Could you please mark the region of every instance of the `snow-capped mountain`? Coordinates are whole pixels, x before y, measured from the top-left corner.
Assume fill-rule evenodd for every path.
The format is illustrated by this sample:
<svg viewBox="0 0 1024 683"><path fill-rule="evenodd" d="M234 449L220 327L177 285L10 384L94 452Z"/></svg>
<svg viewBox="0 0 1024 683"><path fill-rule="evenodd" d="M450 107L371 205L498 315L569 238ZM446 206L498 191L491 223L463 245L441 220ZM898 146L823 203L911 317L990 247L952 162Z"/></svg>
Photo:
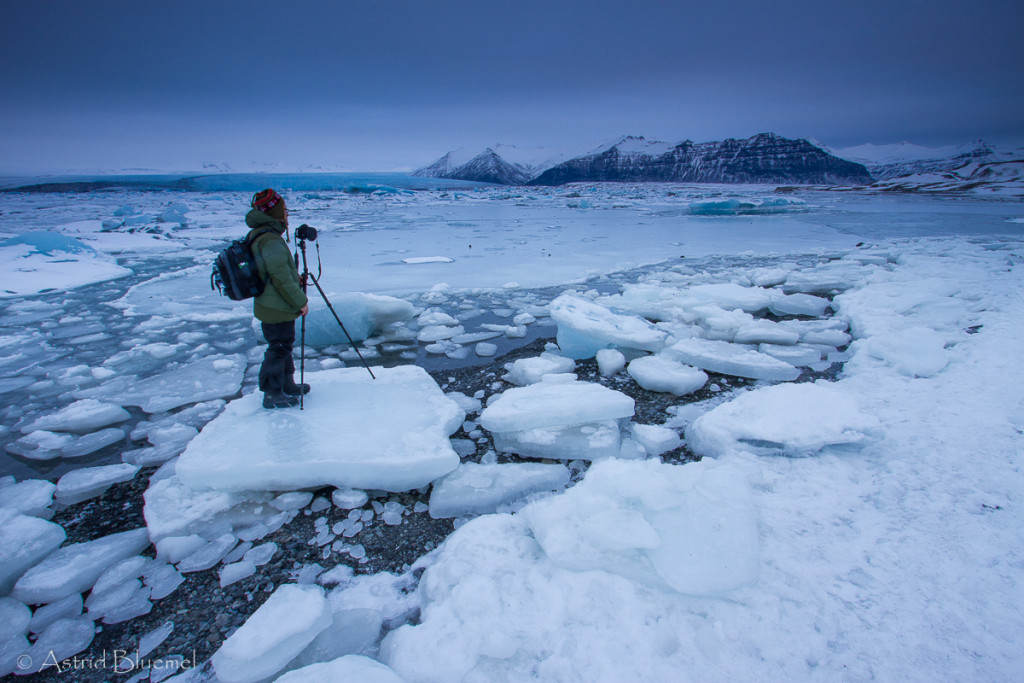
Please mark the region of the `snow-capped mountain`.
<svg viewBox="0 0 1024 683"><path fill-rule="evenodd" d="M967 192L977 195L1020 197L1024 192L1024 159L1011 159L1013 160L988 162L968 161L953 169L909 174L878 181L870 187L874 189L890 192L947 193L963 193Z"/></svg>
<svg viewBox="0 0 1024 683"><path fill-rule="evenodd" d="M926 147L905 142L887 145L868 144L830 151L834 154L864 164L877 180L871 188L889 192L910 192L996 194L1018 195L1024 186L1024 149L998 149L984 141L979 140L966 145L937 147Z"/></svg>
<svg viewBox="0 0 1024 683"><path fill-rule="evenodd" d="M905 142L884 145L866 144L834 150L825 148L836 156L863 164L876 180L884 180L913 174L936 173L953 170L972 162L1006 161L1010 157L1005 153L999 153L990 145L984 141L979 140L965 145L954 145L939 147L928 147Z"/></svg>
<svg viewBox="0 0 1024 683"><path fill-rule="evenodd" d="M525 184L532 176L529 169L521 164L506 160L491 148L487 148L485 151L464 161L460 150L448 153L429 166L412 172L414 176L470 180L489 183L513 185Z"/></svg>
<svg viewBox="0 0 1024 683"><path fill-rule="evenodd" d="M857 185L873 182L869 172L863 165L836 157L805 140L792 140L770 133L763 133L744 140L727 139L721 142L695 143L689 140L676 144L648 140L643 137L627 136L599 146L581 154L570 155L563 151L561 157L516 161L505 156L504 151L494 147L472 157L460 151L448 153L432 165L415 171L416 175L508 184L559 185L574 182L595 182L608 181L631 182L748 183L828 184Z"/></svg>
<svg viewBox="0 0 1024 683"><path fill-rule="evenodd" d="M512 185L525 184L545 170L573 157L592 152L595 145L588 144L554 148L549 147L525 148L504 144L495 144L482 151L460 148L447 153L430 165L413 171L414 176L478 181Z"/></svg>

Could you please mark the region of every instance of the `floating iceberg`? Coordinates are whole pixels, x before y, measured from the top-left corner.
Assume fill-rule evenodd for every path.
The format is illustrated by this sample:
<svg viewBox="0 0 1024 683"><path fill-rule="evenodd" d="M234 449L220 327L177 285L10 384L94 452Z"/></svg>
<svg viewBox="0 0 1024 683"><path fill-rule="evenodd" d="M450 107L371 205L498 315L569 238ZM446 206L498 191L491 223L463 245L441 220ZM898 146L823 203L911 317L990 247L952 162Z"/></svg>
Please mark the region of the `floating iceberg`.
<svg viewBox="0 0 1024 683"><path fill-rule="evenodd" d="M176 464L177 475L187 487L227 491L292 490L325 485L363 489L405 491L421 487L457 468L460 460L447 439L461 424L465 415L457 403L444 395L436 383L423 369L413 365L374 369L375 379L363 368L346 368L309 373L305 376L314 389L304 400L304 409L265 411L258 392L234 401L191 442Z"/></svg>
<svg viewBox="0 0 1024 683"><path fill-rule="evenodd" d="M156 376L138 380L128 387L122 387L112 392L108 399L118 401L123 405L140 406L146 413L157 413L193 403L235 396L240 390L246 366L245 356L235 355L212 355L183 365Z"/></svg>
<svg viewBox="0 0 1024 683"><path fill-rule="evenodd" d="M690 203L689 208L692 215L702 216L755 215L777 213L793 210L795 208L803 208L807 202L796 198L767 197L746 199L731 198L702 200Z"/></svg>
<svg viewBox="0 0 1024 683"><path fill-rule="evenodd" d="M407 321L414 317L415 309L410 302L394 297L356 292L328 295L332 305L345 328L344 332L324 301L310 289L310 309L305 319L305 341L309 346L322 347L337 344L347 344L349 340L345 332L356 342L365 340L392 323Z"/></svg>
<svg viewBox="0 0 1024 683"><path fill-rule="evenodd" d="M54 413L40 417L22 429L23 434L38 430L80 433L92 432L100 428L126 421L130 418L130 414L119 405L103 402L93 399L81 399Z"/></svg>
<svg viewBox="0 0 1024 683"><path fill-rule="evenodd" d="M854 398L839 385L823 382L795 384L780 384L745 393L697 418L686 431L686 444L696 453L703 456L717 457L739 450L761 455L781 455L793 457L813 456L823 451L843 451L861 449L879 436L880 423L878 419L861 411Z"/></svg>
<svg viewBox="0 0 1024 683"><path fill-rule="evenodd" d="M252 317L252 306L247 302L237 302L219 294L210 287L210 266L200 265L180 270L165 272L154 278L130 287L120 299L108 303L128 316L164 316L178 320L191 320L211 323L247 319ZM154 217L143 216L136 219L140 223L150 222ZM135 220L127 219L126 224Z"/></svg>
<svg viewBox="0 0 1024 683"><path fill-rule="evenodd" d="M32 231L0 241L0 248L22 245L28 246L31 252L53 257L55 253L67 254L80 254L95 255L95 250L74 237L58 233L46 231Z"/></svg>

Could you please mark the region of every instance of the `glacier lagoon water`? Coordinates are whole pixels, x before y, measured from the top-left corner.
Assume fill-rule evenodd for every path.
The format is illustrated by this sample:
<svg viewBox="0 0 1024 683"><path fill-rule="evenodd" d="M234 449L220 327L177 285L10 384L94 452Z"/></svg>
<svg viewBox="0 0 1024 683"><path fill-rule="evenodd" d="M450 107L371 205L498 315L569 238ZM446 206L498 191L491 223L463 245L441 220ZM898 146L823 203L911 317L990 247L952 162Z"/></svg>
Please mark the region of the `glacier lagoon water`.
<svg viewBox="0 0 1024 683"><path fill-rule="evenodd" d="M260 358L248 304L234 304L208 290L209 261L226 240L245 233L241 220L252 192L268 184L279 188L288 199L293 221L316 225L321 237L306 248L311 270L322 264L321 281L330 296L352 291L406 298L420 311L439 310L463 326L463 341L410 339L415 324L362 349L375 364L417 363L431 370L488 362L473 349L478 340L496 345L498 354L539 337L554 337L555 328L543 312L550 301L566 290L614 292L654 267L683 264L697 272L737 274L783 262L825 260L831 251L874 240L945 236L997 243L1021 238L1019 202L804 191L776 194L766 187L616 185L529 189L416 179L400 175L238 175L222 176L58 179L78 192L11 192L3 194L0 239L10 240L4 265L8 291L0 301L0 444L6 448L24 437L23 428L105 387L134 383L206 357L241 355L249 367L240 391L251 392ZM129 407L131 418L118 426L124 437L85 456L35 460L5 452L0 455L0 475L54 478L79 467L120 462L122 451L141 447L128 436L140 422L163 418ZM87 244L108 262L60 257L60 252L30 254L33 242L22 237L42 230ZM358 362L344 343L308 350L307 370ZM693 205L724 200L772 206L770 213L702 216ZM65 288L60 277L69 269L100 281ZM172 206L184 222L165 220ZM109 274L114 261L121 270L120 277Z"/></svg>

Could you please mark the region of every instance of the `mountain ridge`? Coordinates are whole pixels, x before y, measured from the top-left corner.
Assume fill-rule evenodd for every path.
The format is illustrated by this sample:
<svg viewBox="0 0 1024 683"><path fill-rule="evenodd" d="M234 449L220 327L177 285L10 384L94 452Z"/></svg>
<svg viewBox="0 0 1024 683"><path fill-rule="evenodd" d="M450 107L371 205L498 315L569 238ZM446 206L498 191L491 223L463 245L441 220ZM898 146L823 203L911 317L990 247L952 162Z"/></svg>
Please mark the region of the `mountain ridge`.
<svg viewBox="0 0 1024 683"><path fill-rule="evenodd" d="M573 182L676 182L699 183L762 183L860 185L872 183L873 179L864 165L836 157L824 149L805 140L793 140L771 133L760 133L745 140L729 139L718 142L695 143L689 139L676 144L646 139L641 136L624 136L584 153L560 161L537 163L507 160L492 147L462 163L450 152L432 164L414 171L414 175L513 185L562 185Z"/></svg>

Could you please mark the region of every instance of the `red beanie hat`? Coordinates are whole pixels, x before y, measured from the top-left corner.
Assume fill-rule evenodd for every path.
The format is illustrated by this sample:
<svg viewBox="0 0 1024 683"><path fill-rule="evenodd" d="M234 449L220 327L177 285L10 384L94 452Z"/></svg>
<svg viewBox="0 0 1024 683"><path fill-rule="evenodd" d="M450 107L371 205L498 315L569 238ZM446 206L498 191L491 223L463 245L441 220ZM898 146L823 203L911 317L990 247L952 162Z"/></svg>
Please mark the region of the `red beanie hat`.
<svg viewBox="0 0 1024 683"><path fill-rule="evenodd" d="M269 188L256 193L253 197L251 203L252 208L256 209L280 220L283 219L283 212L285 204L284 199L274 190Z"/></svg>

